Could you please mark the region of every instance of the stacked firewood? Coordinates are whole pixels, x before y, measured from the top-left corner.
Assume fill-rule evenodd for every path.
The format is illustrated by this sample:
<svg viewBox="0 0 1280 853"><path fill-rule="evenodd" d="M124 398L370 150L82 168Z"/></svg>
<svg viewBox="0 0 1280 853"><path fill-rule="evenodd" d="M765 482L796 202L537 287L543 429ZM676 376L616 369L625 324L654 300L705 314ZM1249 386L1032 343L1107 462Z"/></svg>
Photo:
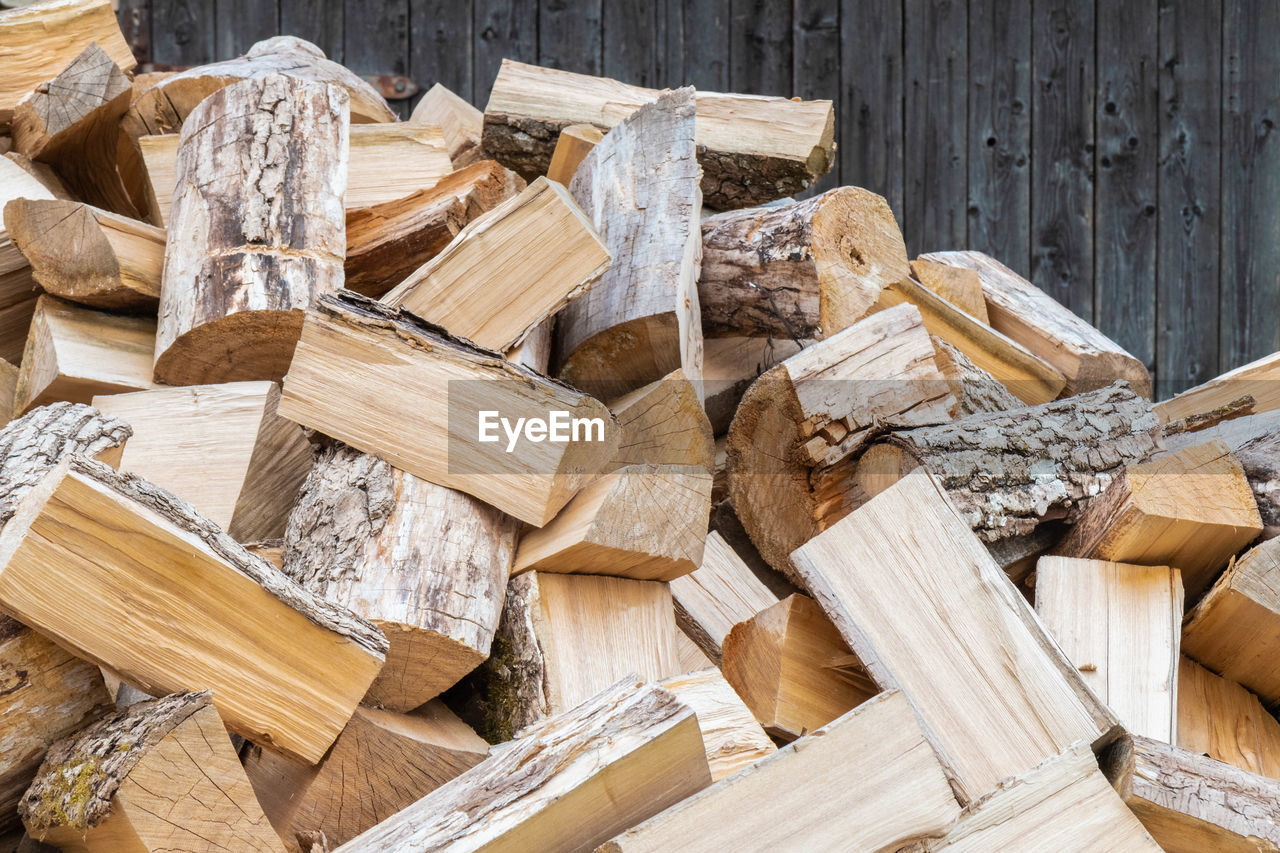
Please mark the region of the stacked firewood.
<svg viewBox="0 0 1280 853"><path fill-rule="evenodd" d="M0 14L0 205L0 692L0 849L101 851L752 850L1280 850L1280 467L1280 353L1154 406L1146 367L1006 266L976 251L939 251L911 260L886 200L854 186L795 200L833 161L831 103L641 87L505 61L483 113L436 85L403 123L366 82L299 38L270 38L231 62L137 75L108 0L47 0Z"/></svg>

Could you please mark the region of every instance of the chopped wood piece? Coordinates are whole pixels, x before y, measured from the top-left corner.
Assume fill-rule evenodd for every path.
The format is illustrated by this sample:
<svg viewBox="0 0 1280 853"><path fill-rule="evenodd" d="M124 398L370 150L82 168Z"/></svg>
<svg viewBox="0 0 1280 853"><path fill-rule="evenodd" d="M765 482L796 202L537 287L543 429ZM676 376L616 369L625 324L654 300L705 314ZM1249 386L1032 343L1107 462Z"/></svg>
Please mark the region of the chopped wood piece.
<svg viewBox="0 0 1280 853"><path fill-rule="evenodd" d="M281 537L300 487L311 466L311 448L299 426L276 415L280 392L278 384L270 382L246 382L177 388L158 388L137 393L94 397L93 404L102 412L124 419L134 430L123 455L119 469L142 477L190 502L201 514L240 542Z"/></svg>
<svg viewBox="0 0 1280 853"><path fill-rule="evenodd" d="M1184 610L1181 579L1178 569L1059 557L1041 557L1036 567L1035 606L1038 616L1094 694L1113 710L1128 732L1173 743L1178 717L1176 704L1181 623Z"/></svg>
<svg viewBox="0 0 1280 853"><path fill-rule="evenodd" d="M555 317L549 317L541 324L533 329L522 342L503 354L504 359L515 365L529 369L543 376L547 375L552 349L552 341L555 321Z"/></svg>
<svg viewBox="0 0 1280 853"><path fill-rule="evenodd" d="M617 454L611 464L619 467L638 464L693 466L709 472L714 463L714 443L709 423L698 398L697 390L682 370L677 370L658 381L642 387L610 402L610 408L618 419L622 434Z"/></svg>
<svg viewBox="0 0 1280 853"><path fill-rule="evenodd" d="M345 263L346 288L377 299L437 255L470 223L524 189L524 180L492 160L484 160L448 175L433 186L385 203L348 210L346 219L347 247Z"/></svg>
<svg viewBox="0 0 1280 853"><path fill-rule="evenodd" d="M706 787L711 780L695 713L666 690L629 678L610 686L569 711L549 719L491 757L337 850L333 853L406 853L425 850L587 850Z"/></svg>
<svg viewBox="0 0 1280 853"><path fill-rule="evenodd" d="M678 634L676 639L679 662L679 669L684 673L692 673L717 666L684 632Z"/></svg>
<svg viewBox="0 0 1280 853"><path fill-rule="evenodd" d="M1109 785L1087 743L1077 743L1032 769L1007 780L966 809L944 838L926 843L923 849L929 853L991 853L1033 853L1037 851L1077 851L1081 853L1139 853L1161 853L1162 849Z"/></svg>
<svg viewBox="0 0 1280 853"><path fill-rule="evenodd" d="M1223 423L1249 416L1253 411L1255 400L1246 394L1204 413L1191 414L1179 420L1164 424L1162 431L1165 438L1169 437L1213 430ZM1200 441L1207 440L1201 437Z"/></svg>
<svg viewBox="0 0 1280 853"><path fill-rule="evenodd" d="M436 83L421 98L410 117L409 122L438 126L441 130L454 168L460 169L482 159L484 155L481 145L483 125L483 113L468 102L441 84Z"/></svg>
<svg viewBox="0 0 1280 853"><path fill-rule="evenodd" d="M535 327L576 298L581 298L609 266L611 257L592 224L563 186L540 177L518 194L468 224L447 247L381 298L388 305L404 308L481 347L503 351L515 346Z"/></svg>
<svg viewBox="0 0 1280 853"><path fill-rule="evenodd" d="M58 401L89 403L94 396L130 392L152 387L150 362L156 329L156 322L148 317L127 316L86 309L46 294L39 297L31 323L14 397L14 412L19 414L35 407Z"/></svg>
<svg viewBox="0 0 1280 853"><path fill-rule="evenodd" d="M1137 736L1122 739L1110 752L1104 765L1118 793L1166 853L1255 853L1280 849L1280 783L1168 744Z"/></svg>
<svg viewBox="0 0 1280 853"><path fill-rule="evenodd" d="M48 0L16 9L6 9L0 16L0 66L6 70L0 82L0 126L7 125L18 102L35 88L56 75L92 43L97 43L115 63L127 72L136 65L131 49L122 34L110 0Z"/></svg>
<svg viewBox="0 0 1280 853"><path fill-rule="evenodd" d="M62 184L61 181L48 164L38 163L19 153L10 151L4 154L3 158L18 166L43 189L48 195L29 196L30 184L25 189L20 186L14 188L14 197L51 197L63 200L75 200Z"/></svg>
<svg viewBox="0 0 1280 853"><path fill-rule="evenodd" d="M38 293L28 260L10 238L7 228L0 227L0 357L16 365L20 363ZM0 206L21 198L45 200L55 199L55 195L49 187L18 162L17 155L9 154L0 158Z"/></svg>
<svg viewBox="0 0 1280 853"><path fill-rule="evenodd" d="M563 128L559 133L551 159L547 169L546 178L568 186L578 167L588 154L604 137L604 131L590 124L576 124Z"/></svg>
<svg viewBox="0 0 1280 853"><path fill-rule="evenodd" d="M1006 387L985 370L977 366L961 351L937 336L931 336L935 349L935 361L940 371L951 385L953 396L958 400L959 416L988 412L996 412L1019 408L1023 405Z"/></svg>
<svg viewBox="0 0 1280 853"><path fill-rule="evenodd" d="M921 257L910 263L912 274L920 283L940 297L984 324L990 324L980 276L975 270L934 262Z"/></svg>
<svg viewBox="0 0 1280 853"><path fill-rule="evenodd" d="M7 361L0 359L0 427L10 422L14 416L13 404L19 373L19 368Z"/></svg>
<svg viewBox="0 0 1280 853"><path fill-rule="evenodd" d="M1202 384L1155 404L1155 411L1164 424L1212 411L1246 395L1254 398L1253 413L1262 413L1280 409L1280 351L1236 368Z"/></svg>
<svg viewBox="0 0 1280 853"><path fill-rule="evenodd" d="M279 74L237 82L212 94L191 112L195 119L184 129L178 160L178 183L168 235L155 348L154 379L171 385L250 380L280 380L287 371L302 324L304 311L315 296L342 288L345 221L340 203L346 180L347 106L342 89Z"/></svg>
<svg viewBox="0 0 1280 853"><path fill-rule="evenodd" d="M214 706L209 693L180 693L133 705L52 746L34 783L24 796L20 809L27 831L37 839L88 853L111 853L125 849L147 853L171 851L283 851L283 847L259 805Z"/></svg>
<svg viewBox="0 0 1280 853"><path fill-rule="evenodd" d="M143 136L135 140L138 151L140 174L142 180L141 191L145 197L145 204L149 222L160 227L165 227L170 219L174 191L177 187L177 157L181 138L179 133ZM121 149L128 143L121 142Z"/></svg>
<svg viewBox="0 0 1280 853"><path fill-rule="evenodd" d="M917 470L796 551L791 558L799 574L881 690L901 689L921 720L951 777L959 799L966 804L991 789L1004 777L1023 773L1080 740L1101 745L1110 740L1118 726L1115 716L1090 693L1077 671L1044 631L1031 608L996 565L945 492L926 472Z"/></svg>
<svg viewBox="0 0 1280 853"><path fill-rule="evenodd" d="M918 311L908 305L875 314L784 361L761 376L745 394L729 431L727 464L729 489L735 510L759 551L774 568L790 574L789 553L849 512L861 500L861 493L847 491L849 479L841 473L872 432L885 424L905 426L949 421L956 403L935 363L933 347Z"/></svg>
<svg viewBox="0 0 1280 853"><path fill-rule="evenodd" d="M321 833L330 845L344 844L487 758L489 745L439 702L433 702L408 715L360 706L322 761L313 769L256 746L248 747L244 769L270 822L290 850L305 850L299 839Z"/></svg>
<svg viewBox="0 0 1280 853"><path fill-rule="evenodd" d="M659 683L696 712L713 782L729 776L776 751L776 747L752 715L750 711L717 669L710 668L665 679Z"/></svg>
<svg viewBox="0 0 1280 853"><path fill-rule="evenodd" d="M724 850L823 849L835 843L847 850L897 850L917 841L942 835L960 811L938 760L901 692L888 692L866 702L813 735L797 741L748 768L683 801L601 846L600 853L660 853L677 849L691 853L711 853ZM822 794L814 797L814 780L821 780Z"/></svg>
<svg viewBox="0 0 1280 853"><path fill-rule="evenodd" d="M387 641L373 626L301 588L264 561L255 558L181 500L133 475L118 474L100 463L73 457L64 460L24 497L0 534L0 607L80 656L113 670L153 696L184 689L211 689L228 728L250 739L315 763L332 743L382 665Z"/></svg>
<svg viewBox="0 0 1280 853"><path fill-rule="evenodd" d="M804 348L813 344L812 340L794 341L788 338L758 337L713 337L704 340L704 355L702 388L705 409L715 435L721 436L727 433L733 417L744 393L759 376Z"/></svg>
<svg viewBox="0 0 1280 853"><path fill-rule="evenodd" d="M771 736L790 741L823 727L879 692L830 620L809 596L792 595L736 624L724 639L722 668L727 679Z"/></svg>
<svg viewBox="0 0 1280 853"><path fill-rule="evenodd" d="M159 228L78 202L47 199L15 199L4 205L5 228L13 241L29 260L34 280L51 294L90 307L123 312L153 312L158 305L166 235Z"/></svg>
<svg viewBox="0 0 1280 853"><path fill-rule="evenodd" d="M720 665L724 640L736 623L745 621L778 602L778 598L754 573L717 531L707 534L701 565L694 572L672 580L670 586L678 625L716 665Z"/></svg>
<svg viewBox="0 0 1280 853"><path fill-rule="evenodd" d="M0 203L7 207L8 203L18 199L51 200L56 197L48 187L9 156L0 157ZM28 260L19 247L13 244L6 225L0 233L0 273L11 273L28 267ZM12 289L6 287L2 294L5 304L11 304L24 295L16 287ZM27 289L31 289L28 278Z"/></svg>
<svg viewBox="0 0 1280 853"><path fill-rule="evenodd" d="M1177 566L1181 571L1187 599L1194 603L1232 556L1261 533L1262 524L1249 483L1241 467L1222 442L1217 440L1124 469L1101 496L1091 502L1054 552L1061 555L1154 565Z"/></svg>
<svg viewBox="0 0 1280 853"><path fill-rule="evenodd" d="M0 832L12 829L18 824L17 809L20 798L32 780L49 746L87 725L110 710L113 702L97 666L75 657L51 641L6 616L0 615L0 780Z"/></svg>
<svg viewBox="0 0 1280 853"><path fill-rule="evenodd" d="M1149 399L1152 391L1149 373L1143 364L1089 324L1012 270L981 252L971 251L947 251L921 255L923 260L976 270L980 276L992 327L1028 349L1058 369L1067 380L1066 393L1072 395L1104 387L1120 380L1127 381L1136 393Z"/></svg>
<svg viewBox="0 0 1280 853"><path fill-rule="evenodd" d="M1032 533L1044 521L1063 517L1073 522L1127 465L1140 462L1156 450L1159 428L1148 401L1120 384L1036 407L966 416L951 423L892 433L876 440L857 462L856 484L869 495L875 495L921 465L937 477L974 531L988 544Z"/></svg>
<svg viewBox="0 0 1280 853"><path fill-rule="evenodd" d="M590 476L603 470L617 451L619 428L608 410L596 400L491 353L445 336L440 328L352 293L321 297L310 310L284 388L280 414L368 453L375 453L396 467L423 479L466 492L532 525L546 525ZM504 436L497 417L508 419L508 427L523 418L551 423L554 411L583 428L578 441L533 441L527 428L524 441ZM479 427L481 410L492 414L483 437Z"/></svg>
<svg viewBox="0 0 1280 853"><path fill-rule="evenodd" d="M285 573L312 591L346 607L377 625L390 640L386 664L364 700L397 711L408 711L441 694L487 658L497 628L518 530L515 520L469 496L401 472L381 459L335 443L319 452L287 527L283 568Z"/></svg>
<svg viewBox="0 0 1280 853"><path fill-rule="evenodd" d="M1239 447L1230 448L1244 471L1254 496L1261 519L1265 527L1273 530L1280 527L1280 425L1275 430L1242 443Z"/></svg>
<svg viewBox="0 0 1280 853"><path fill-rule="evenodd" d="M692 382L701 379L702 338L696 286L701 243L698 222L701 201L695 157L693 89L687 88L672 91L640 109L612 130L583 160L568 189L590 218L614 261L598 283L558 314L556 365L560 378L603 399L617 397L681 368Z"/></svg>
<svg viewBox="0 0 1280 853"><path fill-rule="evenodd" d="M698 99L698 142L703 192L707 205L715 210L744 207L785 197L800 191L827 172L834 162L834 115L831 101L798 101L784 98L699 92ZM567 126L586 122L608 131L646 105L662 97L663 93L606 79L504 60L492 89L484 118L484 148L491 156L529 178L547 171L560 131Z"/></svg>
<svg viewBox="0 0 1280 853"><path fill-rule="evenodd" d="M1177 688L1177 730L1176 745L1193 753L1201 753L1256 774L1280 780L1280 723L1264 709L1258 697L1237 683L1216 675L1189 658L1181 656Z"/></svg>
<svg viewBox="0 0 1280 853"><path fill-rule="evenodd" d="M1232 563L1187 615L1182 636L1182 648L1187 655L1217 673L1242 685L1257 694L1272 708L1280 706L1280 670L1274 665L1280 653L1280 540L1272 539L1259 544Z"/></svg>
<svg viewBox="0 0 1280 853"><path fill-rule="evenodd" d="M452 707L490 743L501 743L542 718L568 710L629 672L652 682L681 673L676 642L677 635L670 593L664 583L610 577L529 572L512 578L508 586L502 617L489 659L462 683L463 707Z"/></svg>

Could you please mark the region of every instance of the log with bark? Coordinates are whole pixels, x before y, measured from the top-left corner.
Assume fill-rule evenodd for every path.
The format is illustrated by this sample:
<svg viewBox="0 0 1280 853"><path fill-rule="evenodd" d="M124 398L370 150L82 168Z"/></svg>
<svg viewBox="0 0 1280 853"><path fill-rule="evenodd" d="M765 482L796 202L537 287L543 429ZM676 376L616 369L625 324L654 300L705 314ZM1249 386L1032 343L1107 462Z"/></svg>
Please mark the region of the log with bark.
<svg viewBox="0 0 1280 853"><path fill-rule="evenodd" d="M1185 418L1210 412L1245 396L1253 398L1252 413L1262 413L1280 409L1280 352L1276 352L1231 370L1198 386L1188 389L1173 397L1155 404L1155 411L1163 423L1171 423Z"/></svg>

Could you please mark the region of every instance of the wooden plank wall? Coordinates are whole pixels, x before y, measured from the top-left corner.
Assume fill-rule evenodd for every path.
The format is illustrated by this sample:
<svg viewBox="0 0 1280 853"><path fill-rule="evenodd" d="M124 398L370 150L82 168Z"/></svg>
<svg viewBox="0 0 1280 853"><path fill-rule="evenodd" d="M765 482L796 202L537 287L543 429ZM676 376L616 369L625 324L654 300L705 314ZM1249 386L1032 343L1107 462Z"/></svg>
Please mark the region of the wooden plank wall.
<svg viewBox="0 0 1280 853"><path fill-rule="evenodd" d="M1273 137L1280 110L1280 4L1270 0L477 0L120 0L126 31L154 63L188 65L234 56L258 39L281 31L302 36L361 73L404 74L425 87L439 81L482 106L503 56L660 87L679 85L835 100L839 164L818 188L857 183L886 195L897 214L912 252L969 247L989 252L1033 280L1149 364L1162 397L1280 347L1280 144Z"/></svg>

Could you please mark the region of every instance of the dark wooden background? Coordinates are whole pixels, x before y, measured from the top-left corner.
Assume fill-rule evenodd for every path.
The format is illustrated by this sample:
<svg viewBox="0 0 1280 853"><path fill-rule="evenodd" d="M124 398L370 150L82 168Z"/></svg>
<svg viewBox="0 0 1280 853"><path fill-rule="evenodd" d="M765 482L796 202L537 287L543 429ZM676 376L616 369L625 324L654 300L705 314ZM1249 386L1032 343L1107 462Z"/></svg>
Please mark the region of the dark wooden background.
<svg viewBox="0 0 1280 853"><path fill-rule="evenodd" d="M1280 2L1273 0L624 0L120 0L123 25L143 58L160 64L189 65L236 56L258 39L283 31L306 38L360 73L406 74L424 88L439 81L483 107L501 58L508 57L657 87L690 84L707 89L832 99L837 107L838 166L819 188L855 183L888 196L913 252L968 247L986 251L1023 273L1149 364L1163 396L1280 348L1280 148L1271 137L1280 113Z"/></svg>

